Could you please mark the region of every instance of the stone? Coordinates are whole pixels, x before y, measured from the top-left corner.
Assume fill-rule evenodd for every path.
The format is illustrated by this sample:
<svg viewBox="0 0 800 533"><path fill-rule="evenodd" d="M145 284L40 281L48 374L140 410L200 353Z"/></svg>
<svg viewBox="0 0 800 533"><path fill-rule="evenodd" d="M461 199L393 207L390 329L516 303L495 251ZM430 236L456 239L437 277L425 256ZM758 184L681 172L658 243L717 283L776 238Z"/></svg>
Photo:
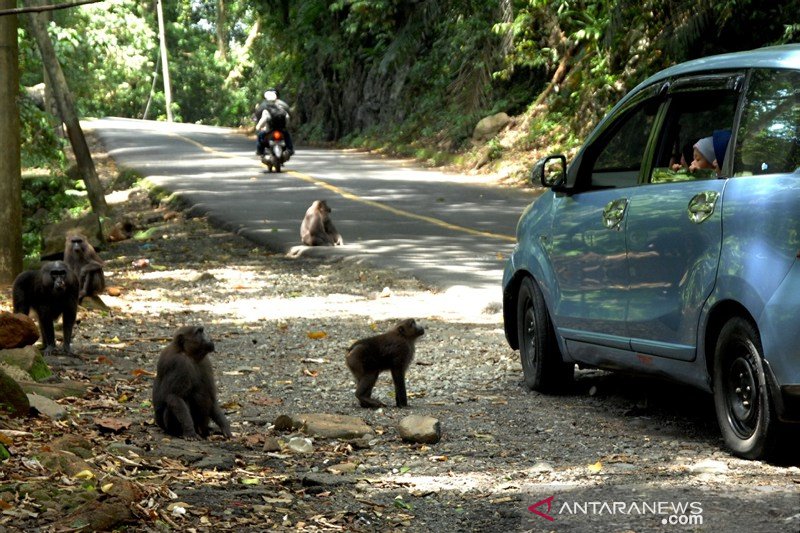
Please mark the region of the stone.
<svg viewBox="0 0 800 533"><path fill-rule="evenodd" d="M22 381L18 383L26 393L35 393L49 398L55 400L68 397L83 397L86 392L88 385L80 382L68 381L61 383L39 383L31 381Z"/></svg>
<svg viewBox="0 0 800 533"><path fill-rule="evenodd" d="M20 368L16 366L12 366L2 362L0 362L0 370L4 371L10 378L14 380L18 383L31 380L31 376L26 372Z"/></svg>
<svg viewBox="0 0 800 533"><path fill-rule="evenodd" d="M97 295L89 295L84 297L80 304L81 307L88 310L109 311L110 309L106 303Z"/></svg>
<svg viewBox="0 0 800 533"><path fill-rule="evenodd" d="M37 326L32 318L21 313L0 312L0 349L7 349L20 348L34 344L39 339L39 331Z"/></svg>
<svg viewBox="0 0 800 533"><path fill-rule="evenodd" d="M281 448L280 444L277 438L272 436L267 436L264 441L262 451L267 452L280 452Z"/></svg>
<svg viewBox="0 0 800 533"><path fill-rule="evenodd" d="M51 376L52 372L37 348L29 345L22 348L0 350L0 363L2 363L19 368L26 372L34 381L41 381Z"/></svg>
<svg viewBox="0 0 800 533"><path fill-rule="evenodd" d="M509 115L504 112L499 113L486 117L480 120L474 129L472 137L473 142L480 144L492 138L510 122L512 121Z"/></svg>
<svg viewBox="0 0 800 533"><path fill-rule="evenodd" d="M66 451L84 459L89 458L93 456L92 445L90 441L83 437L76 435L67 434L54 440L50 443L50 449L58 451Z"/></svg>
<svg viewBox="0 0 800 533"><path fill-rule="evenodd" d="M330 473L337 474L353 474L356 470L358 466L356 463L344 462L346 463L342 463L331 465L327 469Z"/></svg>
<svg viewBox="0 0 800 533"><path fill-rule="evenodd" d="M5 373L4 371L0 370L0 409L3 413L13 417L23 417L28 415L30 410L30 404L27 396L19 384Z"/></svg>
<svg viewBox="0 0 800 533"><path fill-rule="evenodd" d="M372 428L364 422L361 418L343 415L321 413L300 414L293 418L295 427L299 421L300 430L307 435L322 438L328 438L351 439L360 438L365 435L373 433Z"/></svg>
<svg viewBox="0 0 800 533"><path fill-rule="evenodd" d="M106 448L106 451L112 455L125 457L136 456L142 457L146 455L146 452L141 448L137 446L131 445L123 441L115 441L110 443Z"/></svg>
<svg viewBox="0 0 800 533"><path fill-rule="evenodd" d="M43 396L36 394L27 394L31 409L32 409L41 414L55 420L63 420L66 416L66 410L64 407L52 400Z"/></svg>
<svg viewBox="0 0 800 533"><path fill-rule="evenodd" d="M96 478L97 474L92 466L82 458L70 452L62 450L57 450L53 451L44 451L39 454L37 458L42 465L50 474L61 473L68 477L72 477L79 473L86 471L92 472Z"/></svg>
<svg viewBox="0 0 800 533"><path fill-rule="evenodd" d="M729 469L727 464L721 461L707 459L690 466L689 467L689 471L695 474L722 474L727 473Z"/></svg>
<svg viewBox="0 0 800 533"><path fill-rule="evenodd" d="M291 451L304 454L313 452L313 445L311 439L306 438L302 437L293 437L288 442L287 446Z"/></svg>
<svg viewBox="0 0 800 533"><path fill-rule="evenodd" d="M439 442L441 438L441 425L438 419L432 417L421 415L411 415L402 419L397 425L397 429L403 441L415 443L434 444Z"/></svg>

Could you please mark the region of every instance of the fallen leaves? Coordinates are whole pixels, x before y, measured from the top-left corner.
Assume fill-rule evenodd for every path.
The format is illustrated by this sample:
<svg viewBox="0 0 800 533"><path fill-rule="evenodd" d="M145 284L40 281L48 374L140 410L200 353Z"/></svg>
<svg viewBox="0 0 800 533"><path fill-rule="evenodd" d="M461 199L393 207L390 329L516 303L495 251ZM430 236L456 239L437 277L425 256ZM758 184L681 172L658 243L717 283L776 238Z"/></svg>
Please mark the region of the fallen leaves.
<svg viewBox="0 0 800 533"><path fill-rule="evenodd" d="M99 428L101 432L105 432L120 433L130 428L132 421L125 418L95 418L94 421L95 425Z"/></svg>

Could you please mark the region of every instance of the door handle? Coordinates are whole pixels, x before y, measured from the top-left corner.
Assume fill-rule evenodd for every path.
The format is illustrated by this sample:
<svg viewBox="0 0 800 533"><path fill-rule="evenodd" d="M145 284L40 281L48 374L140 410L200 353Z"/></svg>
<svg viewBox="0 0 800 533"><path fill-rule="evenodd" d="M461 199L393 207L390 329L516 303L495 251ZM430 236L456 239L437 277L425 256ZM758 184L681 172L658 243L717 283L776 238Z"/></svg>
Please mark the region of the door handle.
<svg viewBox="0 0 800 533"><path fill-rule="evenodd" d="M628 203L628 198L621 198L609 202L604 208L602 217L604 226L608 229L613 229L620 230L620 226L625 214Z"/></svg>
<svg viewBox="0 0 800 533"><path fill-rule="evenodd" d="M689 219L693 222L699 224L711 217L714 212L717 201L720 195L715 191L704 191L695 195L690 201L687 208Z"/></svg>

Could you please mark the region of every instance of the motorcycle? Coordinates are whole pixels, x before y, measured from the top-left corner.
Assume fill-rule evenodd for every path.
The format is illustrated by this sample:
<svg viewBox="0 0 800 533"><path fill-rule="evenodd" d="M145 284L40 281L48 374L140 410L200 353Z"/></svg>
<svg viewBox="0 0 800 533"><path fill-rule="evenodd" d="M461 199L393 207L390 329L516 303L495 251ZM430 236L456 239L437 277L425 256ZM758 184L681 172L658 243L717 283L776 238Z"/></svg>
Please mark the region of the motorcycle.
<svg viewBox="0 0 800 533"><path fill-rule="evenodd" d="M280 174L282 165L290 159L290 153L286 150L285 134L280 130L277 129L266 132L266 136L264 153L261 157L261 162L267 166L270 172L274 171Z"/></svg>

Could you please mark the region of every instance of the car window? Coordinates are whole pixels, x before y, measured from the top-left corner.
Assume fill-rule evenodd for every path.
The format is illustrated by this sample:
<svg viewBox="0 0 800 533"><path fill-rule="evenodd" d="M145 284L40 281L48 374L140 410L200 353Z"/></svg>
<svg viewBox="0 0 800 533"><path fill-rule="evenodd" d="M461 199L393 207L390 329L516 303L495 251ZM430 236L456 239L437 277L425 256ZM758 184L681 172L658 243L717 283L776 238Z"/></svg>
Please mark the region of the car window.
<svg viewBox="0 0 800 533"><path fill-rule="evenodd" d="M694 145L701 139L715 136L719 138L724 137L725 141L721 144L723 153L727 145L727 139L731 131L739 93L731 89L714 89L677 92L669 96L666 107L667 111L656 148L652 170L649 179L650 183L661 183L715 178L719 175L713 168L692 170L688 168L694 157ZM724 160L724 156L720 155L723 161L717 161L720 168Z"/></svg>
<svg viewBox="0 0 800 533"><path fill-rule="evenodd" d="M656 99L643 103L616 121L615 125L610 129L608 134L598 141L593 151L598 154L591 168L591 187L601 187L601 188L634 186L638 183L640 175L645 152L658 107Z"/></svg>
<svg viewBox="0 0 800 533"><path fill-rule="evenodd" d="M793 71L760 69L754 71L747 90L744 110L737 138L737 147L734 162L734 176L740 176L796 172L800 167L800 73Z"/></svg>

